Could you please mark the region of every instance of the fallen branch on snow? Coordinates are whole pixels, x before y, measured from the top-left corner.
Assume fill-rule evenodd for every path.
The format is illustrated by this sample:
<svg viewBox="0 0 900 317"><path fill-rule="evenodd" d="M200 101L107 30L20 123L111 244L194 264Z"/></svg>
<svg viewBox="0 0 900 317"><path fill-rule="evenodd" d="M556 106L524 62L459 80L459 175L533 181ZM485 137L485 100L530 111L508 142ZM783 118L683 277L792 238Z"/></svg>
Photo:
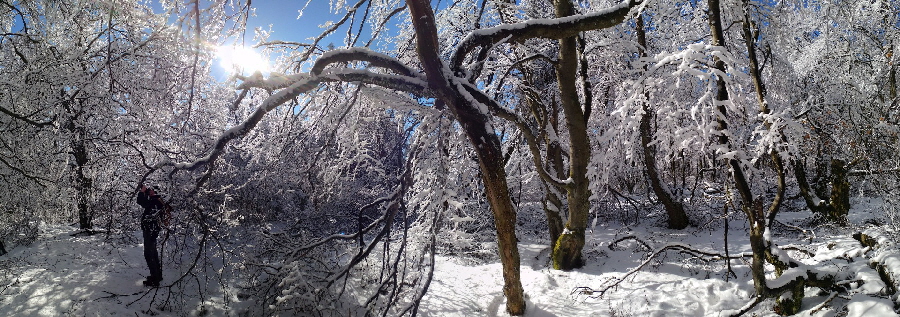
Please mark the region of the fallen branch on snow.
<svg viewBox="0 0 900 317"><path fill-rule="evenodd" d="M574 288L570 295L580 294L585 295L591 298L601 298L610 290L619 286L623 281L641 270L657 256L669 250L677 250L694 256L702 259L708 262L713 261L724 260L741 259L745 257L752 257L751 253L743 253L737 256L732 256L728 257L722 254L699 250L681 243L670 243L653 251L640 265L627 272L622 277L610 277L602 283L606 285L598 289L594 289L589 287L578 287ZM637 241L649 249L651 249L648 244L633 236L627 236L614 241L610 246L610 248L620 242L627 240L633 240Z"/></svg>

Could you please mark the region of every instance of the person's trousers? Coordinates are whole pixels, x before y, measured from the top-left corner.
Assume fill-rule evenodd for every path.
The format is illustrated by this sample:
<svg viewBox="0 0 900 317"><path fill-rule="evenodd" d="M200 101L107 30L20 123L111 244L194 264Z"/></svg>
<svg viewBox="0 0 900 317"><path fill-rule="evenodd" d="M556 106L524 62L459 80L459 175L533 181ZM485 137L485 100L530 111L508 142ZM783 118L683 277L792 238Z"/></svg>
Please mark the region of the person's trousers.
<svg viewBox="0 0 900 317"><path fill-rule="evenodd" d="M141 227L143 232L144 246L144 255L150 274L149 280L162 281L162 273L160 260L156 245L158 236L160 229L157 223L153 222L142 222Z"/></svg>

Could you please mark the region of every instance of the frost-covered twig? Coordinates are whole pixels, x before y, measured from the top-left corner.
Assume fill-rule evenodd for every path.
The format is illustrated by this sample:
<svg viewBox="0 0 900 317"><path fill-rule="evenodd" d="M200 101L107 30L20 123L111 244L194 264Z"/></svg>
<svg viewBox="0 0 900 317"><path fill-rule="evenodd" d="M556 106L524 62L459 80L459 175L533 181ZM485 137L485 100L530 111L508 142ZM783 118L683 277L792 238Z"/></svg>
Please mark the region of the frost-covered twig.
<svg viewBox="0 0 900 317"><path fill-rule="evenodd" d="M765 299L764 297L760 296L756 296L752 301L746 304L736 312L733 313L726 316L733 317L738 317L743 315L748 312L755 307Z"/></svg>
<svg viewBox="0 0 900 317"><path fill-rule="evenodd" d="M624 199L630 203L635 210L640 210L642 209L638 206L640 203L633 199L622 194L609 185L605 187L616 196L620 197ZM648 247L648 249L652 249L650 248Z"/></svg>
<svg viewBox="0 0 900 317"><path fill-rule="evenodd" d="M774 219L773 223L780 225L793 230L802 232L802 233L811 237L815 237L815 232L810 229L806 229L801 227L785 223L782 222Z"/></svg>
<svg viewBox="0 0 900 317"><path fill-rule="evenodd" d="M809 315L813 315L817 313L819 311L827 306L834 298L838 297L838 293L836 292L832 292L828 298L823 302L815 307L810 311Z"/></svg>
<svg viewBox="0 0 900 317"><path fill-rule="evenodd" d="M615 251L614 247L619 243L624 241L627 240L633 240L645 247L648 252L653 250L653 248L647 243L637 237L638 236L631 235L623 237L622 237L610 243L608 247L610 250Z"/></svg>
<svg viewBox="0 0 900 317"><path fill-rule="evenodd" d="M597 12L581 15L577 15L553 19L548 19L501 25L495 27L477 30L469 34L458 46L454 52L450 64L454 71L460 70L466 57L477 49L485 49L501 42L519 43L532 38L561 39L574 36L581 32L606 28L617 25L623 21L631 9L641 3L641 1L627 0L615 6ZM489 54L481 54L485 57Z"/></svg>
<svg viewBox="0 0 900 317"><path fill-rule="evenodd" d="M670 243L653 251L640 265L625 273L620 277L613 277L609 279L612 283L604 286L598 289L594 289L589 287L576 287L571 294L579 293L594 298L601 298L610 290L616 287L628 278L641 270L657 256L669 250L677 250L697 256L705 256L710 257L709 261L727 259L737 259L745 257L750 257L753 255L748 253L743 253L739 256L726 257L726 256L716 253L699 250L681 243ZM625 240L634 236L627 236L619 240ZM641 241L635 238L636 241Z"/></svg>

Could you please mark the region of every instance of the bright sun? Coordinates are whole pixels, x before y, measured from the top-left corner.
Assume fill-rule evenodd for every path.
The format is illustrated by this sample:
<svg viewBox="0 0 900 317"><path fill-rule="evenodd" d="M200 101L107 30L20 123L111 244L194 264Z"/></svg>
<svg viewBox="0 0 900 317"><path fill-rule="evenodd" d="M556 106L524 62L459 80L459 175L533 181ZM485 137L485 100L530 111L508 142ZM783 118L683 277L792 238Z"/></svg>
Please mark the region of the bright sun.
<svg viewBox="0 0 900 317"><path fill-rule="evenodd" d="M221 66L227 71L231 73L244 74L254 74L256 71L265 72L269 71L269 64L267 60L251 48L242 46L220 46L217 50L217 56L220 60Z"/></svg>

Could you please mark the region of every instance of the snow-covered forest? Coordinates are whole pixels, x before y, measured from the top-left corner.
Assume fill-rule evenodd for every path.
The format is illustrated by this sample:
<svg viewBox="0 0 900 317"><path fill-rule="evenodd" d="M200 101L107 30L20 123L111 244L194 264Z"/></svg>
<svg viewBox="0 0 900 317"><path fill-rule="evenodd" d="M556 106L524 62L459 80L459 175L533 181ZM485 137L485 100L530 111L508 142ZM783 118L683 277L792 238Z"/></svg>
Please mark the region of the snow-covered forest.
<svg viewBox="0 0 900 317"><path fill-rule="evenodd" d="M309 1L284 1L284 10L299 11L294 27L318 30L319 35L297 42L249 25L260 0L0 0L0 316L737 316L899 316L900 305L900 103L900 0L719 0L327 0L335 19L323 24L302 13ZM157 185L175 218L158 235L163 274L159 287L140 285L148 273L144 257L140 206L135 202L141 185ZM215 74L217 47L246 43L272 61L271 71Z"/></svg>

